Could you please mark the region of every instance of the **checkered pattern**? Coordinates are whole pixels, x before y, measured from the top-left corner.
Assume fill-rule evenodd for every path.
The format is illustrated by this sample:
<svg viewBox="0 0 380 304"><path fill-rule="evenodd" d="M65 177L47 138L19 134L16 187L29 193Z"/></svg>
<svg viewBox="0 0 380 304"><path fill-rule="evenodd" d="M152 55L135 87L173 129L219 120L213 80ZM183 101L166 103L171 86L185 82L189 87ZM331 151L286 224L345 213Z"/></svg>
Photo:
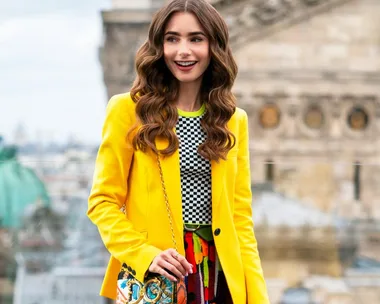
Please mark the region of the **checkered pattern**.
<svg viewBox="0 0 380 304"><path fill-rule="evenodd" d="M206 224L211 224L211 165L209 161L201 156L197 151L199 145L204 142L206 135L201 126L200 121L202 116L194 117L188 117L180 116L176 126L176 133L179 139L180 169L181 178L182 200L183 219L185 223Z"/></svg>

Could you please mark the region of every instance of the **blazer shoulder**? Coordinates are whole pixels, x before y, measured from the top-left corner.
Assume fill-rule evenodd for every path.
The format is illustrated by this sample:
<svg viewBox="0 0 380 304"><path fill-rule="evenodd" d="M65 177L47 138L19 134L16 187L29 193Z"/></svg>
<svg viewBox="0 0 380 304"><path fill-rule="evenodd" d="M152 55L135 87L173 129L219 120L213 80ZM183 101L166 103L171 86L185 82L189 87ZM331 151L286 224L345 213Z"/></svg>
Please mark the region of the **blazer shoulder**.
<svg viewBox="0 0 380 304"><path fill-rule="evenodd" d="M120 113L126 113L131 114L135 112L135 108L136 106L130 94L130 92L125 92L127 93L118 94L111 97L108 103L107 108L108 111L114 111Z"/></svg>
<svg viewBox="0 0 380 304"><path fill-rule="evenodd" d="M234 114L238 120L245 119L247 116L247 114L245 110L241 108L238 107L237 106Z"/></svg>
<svg viewBox="0 0 380 304"><path fill-rule="evenodd" d="M237 107L235 108L235 112L231 118L230 123L239 125L241 123L245 122L248 118L246 111L241 108Z"/></svg>

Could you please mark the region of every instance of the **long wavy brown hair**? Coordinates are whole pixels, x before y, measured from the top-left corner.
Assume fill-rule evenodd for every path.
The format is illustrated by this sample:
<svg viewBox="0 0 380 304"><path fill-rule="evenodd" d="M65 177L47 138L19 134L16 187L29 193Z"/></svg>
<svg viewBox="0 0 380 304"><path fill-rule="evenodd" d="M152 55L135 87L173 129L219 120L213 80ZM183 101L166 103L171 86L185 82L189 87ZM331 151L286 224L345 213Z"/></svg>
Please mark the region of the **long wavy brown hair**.
<svg viewBox="0 0 380 304"><path fill-rule="evenodd" d="M204 73L200 93L201 102L205 103L206 111L201 120L201 125L207 136L206 140L197 148L200 155L209 160L225 159L227 153L235 144L235 137L226 125L236 110L236 101L231 91L237 74L237 66L230 50L228 29L226 24L215 8L204 0L173 0L154 15L149 30L148 38L138 51L136 57L136 66L137 76L131 91L131 96L136 104L136 113L139 123L139 127L135 127L132 143L134 148L145 151L149 148L163 155L172 155L178 148L179 142L174 130L178 117L178 113L175 103L179 93L179 81L174 77L165 64L163 55L164 32L168 22L173 14L177 12L186 12L194 14L198 19L209 39L211 60L209 66ZM158 151L155 145L156 137L167 138L168 146L164 149Z"/></svg>

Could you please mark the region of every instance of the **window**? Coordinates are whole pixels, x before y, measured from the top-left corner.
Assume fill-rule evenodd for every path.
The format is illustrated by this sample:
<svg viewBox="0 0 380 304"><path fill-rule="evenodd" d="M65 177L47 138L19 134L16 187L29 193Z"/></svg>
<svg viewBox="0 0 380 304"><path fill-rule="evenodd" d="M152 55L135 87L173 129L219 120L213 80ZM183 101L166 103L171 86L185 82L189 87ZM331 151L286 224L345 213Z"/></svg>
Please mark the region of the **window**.
<svg viewBox="0 0 380 304"><path fill-rule="evenodd" d="M304 116L304 121L307 126L312 129L319 129L323 126L324 122L324 116L322 110L319 106L315 105L311 105L306 111L305 115Z"/></svg>
<svg viewBox="0 0 380 304"><path fill-rule="evenodd" d="M360 194L361 187L360 180L361 166L360 162L355 162L354 167L354 176L353 180L354 184L354 199L356 200L360 200L360 198L361 192Z"/></svg>
<svg viewBox="0 0 380 304"><path fill-rule="evenodd" d="M281 116L279 108L274 104L266 104L260 109L259 116L259 121L261 126L265 129L273 129L277 127L279 125L280 121L280 116Z"/></svg>
<svg viewBox="0 0 380 304"><path fill-rule="evenodd" d="M266 165L266 181L269 182L273 182L274 178L274 164L272 160L267 160Z"/></svg>
<svg viewBox="0 0 380 304"><path fill-rule="evenodd" d="M369 122L369 118L366 110L360 106L356 106L349 112L347 120L348 124L352 130L359 131L361 131L367 128Z"/></svg>

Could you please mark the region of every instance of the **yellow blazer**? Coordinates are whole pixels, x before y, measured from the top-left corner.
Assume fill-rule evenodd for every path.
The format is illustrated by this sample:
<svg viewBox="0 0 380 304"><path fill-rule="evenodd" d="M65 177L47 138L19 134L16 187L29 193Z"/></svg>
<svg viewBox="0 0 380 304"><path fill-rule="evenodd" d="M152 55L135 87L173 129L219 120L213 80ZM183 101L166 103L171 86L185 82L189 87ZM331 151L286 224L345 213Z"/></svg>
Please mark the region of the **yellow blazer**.
<svg viewBox="0 0 380 304"><path fill-rule="evenodd" d="M138 280L142 281L153 259L162 250L173 248L170 226L168 219L156 157L152 152L135 151L126 139L127 132L135 123L135 104L128 93L112 97L107 107L106 116L102 134L102 140L97 157L93 183L88 206L88 216L98 228L102 239L111 256L100 294L115 300L117 287L117 276L123 262L127 265ZM211 162L212 176L212 226L217 251L234 304L265 304L269 302L253 228L251 204L251 186L249 156L249 141L247 115L242 109L237 108L235 113L228 123L228 127L236 136L236 146L229 152L226 161ZM185 255L184 247L179 157L178 149L172 156L160 158L169 201L173 217L173 224L179 253ZM166 140L156 139L157 148L167 147ZM125 203L127 216L119 210Z"/></svg>

